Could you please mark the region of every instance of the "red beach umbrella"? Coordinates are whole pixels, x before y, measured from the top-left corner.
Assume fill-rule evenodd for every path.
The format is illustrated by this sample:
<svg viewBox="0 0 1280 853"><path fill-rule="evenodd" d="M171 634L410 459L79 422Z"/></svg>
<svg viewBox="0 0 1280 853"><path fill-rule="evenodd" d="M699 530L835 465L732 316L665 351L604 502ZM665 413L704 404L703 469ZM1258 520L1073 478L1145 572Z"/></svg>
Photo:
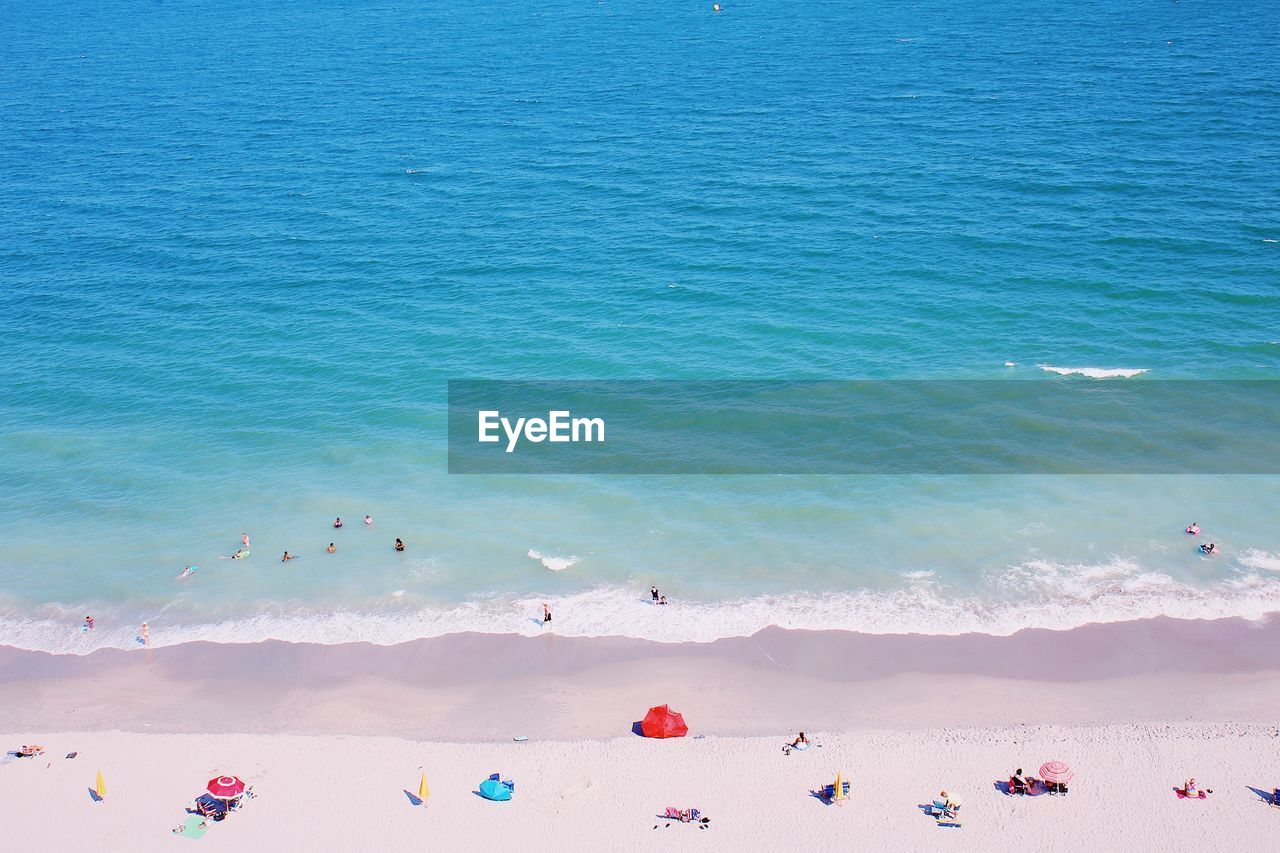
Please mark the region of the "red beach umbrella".
<svg viewBox="0 0 1280 853"><path fill-rule="evenodd" d="M645 737L659 738L684 737L689 730L681 714L670 710L668 705L663 704L650 709L641 723L641 728Z"/></svg>
<svg viewBox="0 0 1280 853"><path fill-rule="evenodd" d="M1073 772L1067 764L1061 761L1055 760L1044 763L1040 768L1040 776L1045 781L1060 784L1070 782L1073 777Z"/></svg>
<svg viewBox="0 0 1280 853"><path fill-rule="evenodd" d="M222 776L209 781L207 788L209 794L217 799L228 800L238 797L244 793L246 786L242 780L233 776Z"/></svg>

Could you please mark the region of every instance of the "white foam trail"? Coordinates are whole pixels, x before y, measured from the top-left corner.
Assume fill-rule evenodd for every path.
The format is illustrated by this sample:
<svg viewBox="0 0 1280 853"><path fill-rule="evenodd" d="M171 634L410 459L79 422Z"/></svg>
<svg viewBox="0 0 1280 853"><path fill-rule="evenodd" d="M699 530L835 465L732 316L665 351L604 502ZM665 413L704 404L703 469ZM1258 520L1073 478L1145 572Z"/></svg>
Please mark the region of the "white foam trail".
<svg viewBox="0 0 1280 853"><path fill-rule="evenodd" d="M1267 571L1280 572L1280 557L1258 549L1248 549L1239 554L1238 561L1242 564L1253 569Z"/></svg>
<svg viewBox="0 0 1280 853"><path fill-rule="evenodd" d="M527 554L529 558L537 560L546 568L555 572L563 571L579 562L580 558L576 556L560 557L545 555L535 550L530 549Z"/></svg>
<svg viewBox="0 0 1280 853"><path fill-rule="evenodd" d="M1036 365L1044 371L1061 375L1079 375L1097 379L1115 378L1120 377L1127 379L1150 371L1148 369L1116 368L1112 369L1089 367L1060 367L1043 364Z"/></svg>
<svg viewBox="0 0 1280 853"><path fill-rule="evenodd" d="M648 607L647 588L609 585L565 595L488 596L449 606L432 605L408 595L373 611L327 610L279 606L223 621L203 621L169 608L148 618L155 647L195 641L246 643L268 640L328 644L361 641L384 645L463 632L542 634L541 602L549 602L555 614L555 633L568 637L620 636L662 642L708 642L727 637L748 636L770 625L790 629L855 631L864 633L952 635L973 632L1004 636L1031 627L1065 630L1083 625L1167 616L1180 619L1257 618L1280 609L1280 560L1265 552L1245 552L1236 562L1224 564L1232 576L1209 585L1191 585L1129 559L1115 558L1096 564L1067 564L1035 560L987 572L978 590L963 591L916 572L896 589L769 594L715 602L687 601L673 595L670 607ZM137 621L100 609L46 604L35 613L0 605L0 644L55 653L85 654L99 647L136 648ZM78 629L85 612L95 612L98 628L86 634Z"/></svg>

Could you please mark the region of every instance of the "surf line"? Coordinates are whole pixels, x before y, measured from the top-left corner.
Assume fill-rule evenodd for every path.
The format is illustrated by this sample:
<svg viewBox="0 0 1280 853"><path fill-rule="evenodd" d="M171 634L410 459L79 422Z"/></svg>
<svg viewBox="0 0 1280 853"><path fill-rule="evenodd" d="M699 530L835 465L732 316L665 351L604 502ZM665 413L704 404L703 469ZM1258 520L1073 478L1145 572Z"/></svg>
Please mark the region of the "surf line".
<svg viewBox="0 0 1280 853"><path fill-rule="evenodd" d="M536 443L547 441L555 443L605 442L605 420L598 417L574 417L568 410L550 410L546 417L520 417L513 420L502 416L499 410L479 410L478 415L478 441L482 443L499 443L504 433L506 438L505 452L513 453L521 440Z"/></svg>

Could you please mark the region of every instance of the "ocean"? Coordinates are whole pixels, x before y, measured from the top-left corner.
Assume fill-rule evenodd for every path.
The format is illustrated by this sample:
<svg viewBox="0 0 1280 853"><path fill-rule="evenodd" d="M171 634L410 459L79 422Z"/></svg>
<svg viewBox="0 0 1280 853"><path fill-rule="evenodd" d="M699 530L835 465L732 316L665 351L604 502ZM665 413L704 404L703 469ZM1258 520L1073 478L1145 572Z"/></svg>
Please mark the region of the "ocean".
<svg viewBox="0 0 1280 853"><path fill-rule="evenodd" d="M451 379L1011 379L1090 383L1280 378L1280 215L1272 164L1280 147L1280 42L1268 3L873 3L697 2L242 2L69 0L2 7L0 15L0 618L0 643L64 653L131 645L144 619L157 645L193 640L398 641L459 631L540 633L541 602L553 604L557 633L700 642L774 626L883 632L994 633L1150 616L1253 616L1280 609L1280 477L1240 475L1116 476L465 476L447 473L445 384ZM249 559L229 561L244 531L253 537ZM665 609L646 603L653 583L672 600ZM1212 559L1195 552L1205 538L1224 549Z"/></svg>

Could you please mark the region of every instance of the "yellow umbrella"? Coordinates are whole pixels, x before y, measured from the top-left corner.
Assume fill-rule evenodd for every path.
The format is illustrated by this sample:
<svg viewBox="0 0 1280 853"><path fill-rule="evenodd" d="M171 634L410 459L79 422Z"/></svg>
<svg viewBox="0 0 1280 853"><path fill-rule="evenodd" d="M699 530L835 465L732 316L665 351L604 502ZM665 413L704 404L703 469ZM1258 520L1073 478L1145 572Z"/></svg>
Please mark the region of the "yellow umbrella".
<svg viewBox="0 0 1280 853"><path fill-rule="evenodd" d="M104 799L106 791L105 784L102 772L99 770L97 773L95 788L95 793L99 799Z"/></svg>
<svg viewBox="0 0 1280 853"><path fill-rule="evenodd" d="M840 800L845 798L843 791L842 774L838 772L834 785L833 800Z"/></svg>
<svg viewBox="0 0 1280 853"><path fill-rule="evenodd" d="M418 798L425 803L430 794L426 778L425 772L421 774L420 783L418 790Z"/></svg>

